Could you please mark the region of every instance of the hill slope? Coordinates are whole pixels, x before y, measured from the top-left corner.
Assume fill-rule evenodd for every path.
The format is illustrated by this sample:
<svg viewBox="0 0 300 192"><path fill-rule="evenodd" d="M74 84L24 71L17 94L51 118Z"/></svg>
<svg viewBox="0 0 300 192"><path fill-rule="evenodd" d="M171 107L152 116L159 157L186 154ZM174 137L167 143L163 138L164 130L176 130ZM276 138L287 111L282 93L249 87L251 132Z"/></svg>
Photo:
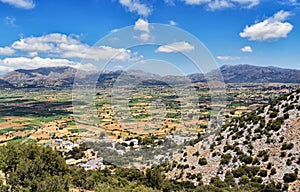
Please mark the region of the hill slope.
<svg viewBox="0 0 300 192"><path fill-rule="evenodd" d="M273 101L264 107L238 118L232 120L229 124L225 125L216 137L210 136L207 140L211 140L210 144L205 140L199 142L191 146L187 146L186 148L172 163L173 168L167 174L169 178L197 182L191 175L202 174L204 183L206 184L218 182L225 185L228 184L232 186L238 184L255 183L268 183L272 182L290 184L289 191L300 191L300 183L297 178L300 165L300 90L289 95ZM281 185L280 190L286 189L288 185Z"/></svg>
<svg viewBox="0 0 300 192"><path fill-rule="evenodd" d="M43 68L33 69L31 70L19 69L8 73L2 76L1 75L1 79L9 83L15 87L19 87L18 88L22 87L26 88L35 87L59 87L68 86L73 83L75 72L76 74L76 69L69 67L47 67Z"/></svg>

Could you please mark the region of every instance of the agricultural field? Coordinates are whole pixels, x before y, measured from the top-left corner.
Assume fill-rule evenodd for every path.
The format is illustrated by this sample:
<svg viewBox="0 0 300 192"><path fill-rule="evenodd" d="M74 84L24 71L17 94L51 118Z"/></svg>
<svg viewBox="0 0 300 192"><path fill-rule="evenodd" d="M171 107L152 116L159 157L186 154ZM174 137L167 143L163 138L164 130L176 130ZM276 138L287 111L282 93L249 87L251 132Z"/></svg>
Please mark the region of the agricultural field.
<svg viewBox="0 0 300 192"><path fill-rule="evenodd" d="M70 90L33 89L24 89L22 90L2 90L0 96L0 143L5 143L9 141L29 143L47 143L48 140L52 138L58 138L63 137L67 138L72 137L76 137L78 133L76 125L72 119L72 104Z"/></svg>
<svg viewBox="0 0 300 192"><path fill-rule="evenodd" d="M83 104L79 106L84 113L78 118L73 114L72 95L72 89L28 89L2 90L0 94L0 144L10 141L29 143L37 143L44 144L55 138L61 138L75 140L84 137L93 137L98 138L101 132L106 131L108 137L115 139L154 135L164 137L168 134L194 135L205 132L209 122L214 116L223 115L226 121L234 117L237 117L254 109L265 104L275 97L285 94L300 86L297 85L283 86L279 84L263 85L245 85L235 84L227 86L226 97L227 102L226 106L223 110L219 110L224 103L215 103L212 107L209 89L203 85L195 84L197 88L197 96L199 103L195 104L192 100L194 96L176 94L172 88L168 87L147 86L141 87L138 90L132 91L125 86L118 95L111 95L111 89L99 88L94 98L93 107ZM93 118L95 124L90 124L88 118ZM97 114L92 116L89 114Z"/></svg>

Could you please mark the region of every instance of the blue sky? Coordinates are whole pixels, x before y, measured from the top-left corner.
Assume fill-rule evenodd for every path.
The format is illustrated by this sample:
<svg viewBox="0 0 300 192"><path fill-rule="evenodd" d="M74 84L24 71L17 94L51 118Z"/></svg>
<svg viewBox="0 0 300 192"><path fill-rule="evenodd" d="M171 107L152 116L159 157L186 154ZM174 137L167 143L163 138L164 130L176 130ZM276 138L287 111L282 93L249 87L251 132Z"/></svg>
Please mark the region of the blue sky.
<svg viewBox="0 0 300 192"><path fill-rule="evenodd" d="M167 24L185 30L202 42L208 49L219 66L226 64L249 64L263 66L275 66L300 69L300 50L299 46L300 34L299 3L295 0L178 0L59 0L0 0L0 74L19 68L34 68L46 66L55 66L66 65L85 69L94 67L95 63L110 59L114 54L119 54L114 60L115 65L111 69L124 69L134 62L150 64L142 61L149 59L164 60L171 57L168 61L181 68L187 73L194 73L194 69L186 58L181 58L180 54L194 51L196 45L183 39L171 39L163 45L151 47L136 48L120 47L122 43L118 42L104 45L95 43L107 35L122 31L123 27L132 26L132 29L140 32L136 37L143 45L154 40L154 32L152 32L151 23Z"/></svg>

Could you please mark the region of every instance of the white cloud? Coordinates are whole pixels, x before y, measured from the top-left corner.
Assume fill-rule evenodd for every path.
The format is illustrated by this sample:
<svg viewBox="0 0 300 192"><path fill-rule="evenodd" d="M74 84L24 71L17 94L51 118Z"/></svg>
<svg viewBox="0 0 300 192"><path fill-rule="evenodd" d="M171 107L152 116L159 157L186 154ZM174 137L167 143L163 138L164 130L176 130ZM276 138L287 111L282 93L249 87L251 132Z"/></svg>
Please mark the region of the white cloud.
<svg viewBox="0 0 300 192"><path fill-rule="evenodd" d="M269 20L274 22L278 21L280 22L285 21L290 15L291 17L291 13L289 12L287 12L282 10L278 12L273 16L274 17L269 18Z"/></svg>
<svg viewBox="0 0 300 192"><path fill-rule="evenodd" d="M239 60L240 58L240 57L226 56L217 56L217 59L222 61L226 61Z"/></svg>
<svg viewBox="0 0 300 192"><path fill-rule="evenodd" d="M174 6L175 5L174 0L164 0L164 2L168 5Z"/></svg>
<svg viewBox="0 0 300 192"><path fill-rule="evenodd" d="M141 39L143 41L148 41L151 37L152 36L148 33L141 33L139 37L139 39Z"/></svg>
<svg viewBox="0 0 300 192"><path fill-rule="evenodd" d="M80 41L72 36L68 36L64 34L57 33L53 33L51 34L50 34L38 37L34 37L22 38L20 40L16 41L12 44L12 48L28 52L58 52L58 45L63 44L80 44Z"/></svg>
<svg viewBox="0 0 300 192"><path fill-rule="evenodd" d="M288 34L292 31L293 27L294 26L290 23L284 21L292 14L290 12L286 12L282 10L275 14L271 17L261 22L255 24L251 26L246 26L243 31L240 34L241 37L250 39L251 40L259 41L263 41L282 38L286 38Z"/></svg>
<svg viewBox="0 0 300 192"><path fill-rule="evenodd" d="M236 7L247 8L251 8L259 4L260 2L260 0L181 0L184 1L186 4L191 5L206 5L206 7L210 10L218 10L223 9Z"/></svg>
<svg viewBox="0 0 300 192"><path fill-rule="evenodd" d="M7 58L0 60L0 71L5 72L10 71L21 68L24 69L31 69L43 67L53 67L64 66L68 66L79 69L87 70L91 70L95 69L95 66L89 63L84 64L72 61L65 59L42 58L38 57L30 58L24 57L17 57L13 58Z"/></svg>
<svg viewBox="0 0 300 192"><path fill-rule="evenodd" d="M0 72L9 72L14 70L14 68L12 67L4 66L0 65ZM1 61L0 59L0 63L1 65Z"/></svg>
<svg viewBox="0 0 300 192"><path fill-rule="evenodd" d="M142 3L138 0L119 0L119 3L123 6L127 8L130 12L135 12L139 15L147 17L148 16L151 14L151 8L147 6L148 5Z"/></svg>
<svg viewBox="0 0 300 192"><path fill-rule="evenodd" d="M149 33L150 32L149 25L148 21L144 20L140 18L141 19L139 19L136 21L134 26L134 30L141 31Z"/></svg>
<svg viewBox="0 0 300 192"><path fill-rule="evenodd" d="M7 16L4 18L4 22L8 25L9 25L13 27L15 26L16 18L14 17Z"/></svg>
<svg viewBox="0 0 300 192"><path fill-rule="evenodd" d="M121 61L124 61L134 59L138 59L137 55L132 53L128 50L123 48L115 48L107 46L90 46L86 44L81 43L78 36L70 35L68 36L64 34L55 33L50 34L38 37L33 37L23 38L19 40L14 42L11 47L16 50L24 52L27 52L28 56L33 57L37 56L41 53L50 54L63 58L78 58L82 59L83 58L97 60L95 61L110 59Z"/></svg>
<svg viewBox="0 0 300 192"><path fill-rule="evenodd" d="M235 2L240 4L241 5L245 6L247 8L251 8L258 5L260 2L260 0L232 0L232 2Z"/></svg>
<svg viewBox="0 0 300 192"><path fill-rule="evenodd" d="M144 20L140 18L136 21L134 26L134 30L137 31L142 32L137 36L134 37L137 38L143 41L147 41L151 39L150 29L150 25L149 25L148 21Z"/></svg>
<svg viewBox="0 0 300 192"><path fill-rule="evenodd" d="M174 42L176 43L172 43L167 45L163 45L157 48L156 51L157 52L163 52L167 53L178 52L189 52L194 50L195 48L195 47L187 42Z"/></svg>
<svg viewBox="0 0 300 192"><path fill-rule="evenodd" d="M176 26L177 24L175 21L171 20L170 19L169 24L172 26Z"/></svg>
<svg viewBox="0 0 300 192"><path fill-rule="evenodd" d="M234 4L227 0L215 0L211 2L208 5L208 7L212 10L222 9L234 7Z"/></svg>
<svg viewBox="0 0 300 192"><path fill-rule="evenodd" d="M0 0L0 2L9 4L15 7L25 9L31 9L35 7L35 5L33 1L31 0Z"/></svg>
<svg viewBox="0 0 300 192"><path fill-rule="evenodd" d="M185 3L191 5L199 5L204 3L208 3L212 1L210 0L184 0Z"/></svg>
<svg viewBox="0 0 300 192"><path fill-rule="evenodd" d="M119 31L119 29L114 29L109 32L111 33L115 33Z"/></svg>
<svg viewBox="0 0 300 192"><path fill-rule="evenodd" d="M289 1L285 0L283 0L279 2L280 4L294 6L298 6L299 4L298 0L287 0Z"/></svg>
<svg viewBox="0 0 300 192"><path fill-rule="evenodd" d="M246 46L242 48L241 51L244 52L252 53L253 51L251 46Z"/></svg>
<svg viewBox="0 0 300 192"><path fill-rule="evenodd" d="M0 55L2 55L9 56L14 54L15 52L15 50L9 47L0 47Z"/></svg>
<svg viewBox="0 0 300 192"><path fill-rule="evenodd" d="M117 65L113 67L113 68L117 70L121 70L125 68L124 67L123 65Z"/></svg>

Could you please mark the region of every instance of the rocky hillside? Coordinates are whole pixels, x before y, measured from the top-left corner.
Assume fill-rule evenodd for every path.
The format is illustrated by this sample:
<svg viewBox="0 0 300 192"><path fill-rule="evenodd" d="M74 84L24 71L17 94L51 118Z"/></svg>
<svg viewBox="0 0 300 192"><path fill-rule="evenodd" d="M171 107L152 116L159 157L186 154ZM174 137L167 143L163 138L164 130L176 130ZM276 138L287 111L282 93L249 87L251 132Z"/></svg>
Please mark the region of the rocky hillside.
<svg viewBox="0 0 300 192"><path fill-rule="evenodd" d="M2 80L9 83L10 84L14 87L19 88L43 87L59 87L68 86L73 83L74 78L74 74L75 76L77 70L73 68L69 67L44 67L46 68L41 68L29 70L19 69L8 73L2 76L1 77Z"/></svg>
<svg viewBox="0 0 300 192"><path fill-rule="evenodd" d="M229 123L223 126L221 131L215 136L211 136L205 139L199 136L198 141L190 143L171 164L167 176L172 179L187 180L198 183L197 179L200 173L204 184L213 184L221 187L226 186L247 185L251 186L275 182L272 184L280 191L300 191L300 184L298 171L300 168L300 90L278 99L274 100L269 104L239 118L235 118Z"/></svg>

